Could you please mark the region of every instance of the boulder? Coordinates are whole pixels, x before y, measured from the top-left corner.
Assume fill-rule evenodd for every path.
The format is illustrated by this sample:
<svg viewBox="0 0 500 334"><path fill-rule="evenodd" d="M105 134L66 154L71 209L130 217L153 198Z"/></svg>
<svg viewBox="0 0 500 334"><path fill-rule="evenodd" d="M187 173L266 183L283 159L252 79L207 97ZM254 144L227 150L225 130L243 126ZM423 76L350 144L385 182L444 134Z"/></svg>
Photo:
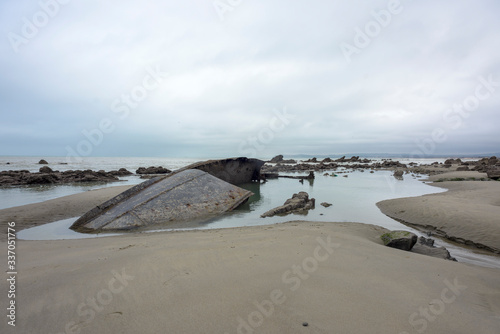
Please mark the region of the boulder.
<svg viewBox="0 0 500 334"><path fill-rule="evenodd" d="M50 167L44 166L45 167L41 167L39 170L40 173L53 173L53 171Z"/></svg>
<svg viewBox="0 0 500 334"><path fill-rule="evenodd" d="M46 160L42 159L37 163L40 164L48 164L48 162Z"/></svg>
<svg viewBox="0 0 500 334"><path fill-rule="evenodd" d="M386 246L403 250L410 251L413 247L417 241L418 237L414 233L407 231L402 231L398 230L396 231L392 231L384 234L380 237Z"/></svg>
<svg viewBox="0 0 500 334"><path fill-rule="evenodd" d="M319 205L321 205L325 207L326 208L332 206L332 204L331 203L323 202Z"/></svg>
<svg viewBox="0 0 500 334"><path fill-rule="evenodd" d="M311 209L314 209L315 205L315 199L313 198L309 199L309 196L307 192L300 192L297 194L293 194L292 198L286 200L283 205L270 210L261 215L262 218L275 216L276 215L285 215L291 213L303 213Z"/></svg>
<svg viewBox="0 0 500 334"><path fill-rule="evenodd" d="M116 171L116 170L108 172L112 175L117 176L125 176L132 175L133 173L124 168L120 168L120 169Z"/></svg>
<svg viewBox="0 0 500 334"><path fill-rule="evenodd" d="M461 167L457 167L456 171L468 171L470 170L468 166L459 166Z"/></svg>

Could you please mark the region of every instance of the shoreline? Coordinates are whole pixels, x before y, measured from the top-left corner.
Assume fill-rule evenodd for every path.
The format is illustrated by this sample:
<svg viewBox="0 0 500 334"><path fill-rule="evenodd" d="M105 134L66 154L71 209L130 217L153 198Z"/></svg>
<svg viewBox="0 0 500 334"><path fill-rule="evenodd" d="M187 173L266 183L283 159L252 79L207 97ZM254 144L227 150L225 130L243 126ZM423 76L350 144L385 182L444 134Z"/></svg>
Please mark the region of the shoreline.
<svg viewBox="0 0 500 334"><path fill-rule="evenodd" d="M65 219L81 216L90 210L133 186L134 185L121 185L123 186L106 187L65 196L41 202L8 208L0 210L0 216L2 221L6 223L14 221L17 227L21 230ZM6 231L2 230L0 234L0 240L6 240Z"/></svg>
<svg viewBox="0 0 500 334"><path fill-rule="evenodd" d="M438 236L456 243L475 247L481 250L485 250L495 255L500 254L500 194L500 181L478 181L485 178L483 173L468 172L453 172L430 176L428 180L433 182L428 185L447 189L446 192L415 197L394 199L378 202L377 205L384 214L404 224L423 232L430 232Z"/></svg>

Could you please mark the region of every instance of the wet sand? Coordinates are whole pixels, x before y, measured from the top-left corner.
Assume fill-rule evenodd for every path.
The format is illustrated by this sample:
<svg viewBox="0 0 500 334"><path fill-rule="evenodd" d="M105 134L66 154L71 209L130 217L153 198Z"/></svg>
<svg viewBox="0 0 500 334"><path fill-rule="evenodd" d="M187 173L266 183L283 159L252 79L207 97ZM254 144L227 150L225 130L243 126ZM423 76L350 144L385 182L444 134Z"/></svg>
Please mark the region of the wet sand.
<svg viewBox="0 0 500 334"><path fill-rule="evenodd" d="M447 192L416 197L388 200L376 203L383 213L403 223L424 231L428 231L451 240L485 249L500 254L500 181L445 181L431 183L431 185L448 189ZM430 181L462 179L477 179L486 178L485 174L474 172L453 172L431 176Z"/></svg>
<svg viewBox="0 0 500 334"><path fill-rule="evenodd" d="M485 268L428 257L382 246L379 236L386 230L377 226L349 223L290 222L278 225L211 230L138 234L83 240L35 241L18 241L17 320L15 328L8 326L5 317L0 326L1 333L346 333L412 333L420 331L428 333L497 333L500 326L500 269ZM0 291L8 291L7 281L2 279Z"/></svg>

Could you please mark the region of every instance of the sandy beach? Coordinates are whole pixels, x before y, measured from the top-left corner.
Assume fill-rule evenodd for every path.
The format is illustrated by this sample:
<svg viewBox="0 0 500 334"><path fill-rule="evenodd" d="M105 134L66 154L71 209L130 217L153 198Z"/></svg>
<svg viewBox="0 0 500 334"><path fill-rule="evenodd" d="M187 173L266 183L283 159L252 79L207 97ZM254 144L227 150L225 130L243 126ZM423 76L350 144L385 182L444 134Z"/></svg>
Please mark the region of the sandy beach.
<svg viewBox="0 0 500 334"><path fill-rule="evenodd" d="M275 225L199 231L125 234L121 236L90 239L47 241L17 241L16 327L10 327L5 319L0 326L1 333L333 333L468 333L472 332L497 333L500 326L500 270L453 262L385 247L379 238L386 230L381 227L356 223L322 223L301 221ZM446 205L450 213L433 216L440 224L461 222L449 216L480 204L480 209L471 211L482 223L489 213L494 216L498 207L492 199L500 182L443 182L436 184L450 189L447 193L388 201L390 207L408 201L418 201L411 216L425 219L433 207L426 204ZM126 189L120 186L92 191L48 201L0 211L3 221L15 221L18 230L46 222L77 216ZM477 225L476 230L482 231L480 242L495 241L495 225ZM2 280L1 291L9 291L8 281ZM2 248L7 249L3 233Z"/></svg>
<svg viewBox="0 0 500 334"><path fill-rule="evenodd" d="M17 311L16 328L10 327L4 318L0 326L1 333L333 333L497 333L500 326L500 270L478 267L401 251L383 246L379 238L384 229L376 226L351 223L290 222L281 225L169 233L139 234L83 240L37 241L18 241ZM4 279L0 285L1 291L7 291L7 283Z"/></svg>
<svg viewBox="0 0 500 334"><path fill-rule="evenodd" d="M500 254L500 182L494 181L447 181L445 180L470 179L479 180L486 177L484 173L472 172L450 172L429 177L429 181L444 181L431 183L431 185L448 189L447 192L416 197L382 201L377 204L383 213L404 223L423 231L430 231L435 234L451 240L489 250Z"/></svg>

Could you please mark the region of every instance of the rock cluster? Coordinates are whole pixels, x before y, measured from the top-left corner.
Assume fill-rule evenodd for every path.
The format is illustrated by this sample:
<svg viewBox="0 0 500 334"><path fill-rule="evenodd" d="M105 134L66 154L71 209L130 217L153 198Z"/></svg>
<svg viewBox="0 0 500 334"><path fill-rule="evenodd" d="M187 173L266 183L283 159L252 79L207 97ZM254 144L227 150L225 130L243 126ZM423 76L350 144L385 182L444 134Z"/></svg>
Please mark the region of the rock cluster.
<svg viewBox="0 0 500 334"><path fill-rule="evenodd" d="M293 164L288 164L278 163L274 166L268 165L264 165L261 170L262 173L293 172L315 171L320 172L328 170L335 170L340 167L344 167L352 169L384 169L403 168L407 168L407 165L403 164L398 161L387 160L382 162L372 163L365 162L366 158L365 160L361 160L357 163L348 165L342 165L337 162L327 162L323 161L316 163L306 163L308 162ZM313 161L313 159L307 161Z"/></svg>
<svg viewBox="0 0 500 334"><path fill-rule="evenodd" d="M118 176L122 176L131 175L132 173L122 167L120 170L107 172L102 170L98 171L86 170L70 170L62 172L58 171L53 171L50 167L45 166L40 168L39 173L32 173L27 170L9 171L4 171L0 172L0 186L36 185L39 184L60 184L69 183L92 182L110 182L119 181Z"/></svg>
<svg viewBox="0 0 500 334"><path fill-rule="evenodd" d="M297 194L293 194L292 198L287 199L283 205L270 210L261 215L262 218L275 216L276 215L285 215L291 213L303 213L310 209L314 209L315 205L315 199L313 198L309 199L309 196L307 192L300 192Z"/></svg>

